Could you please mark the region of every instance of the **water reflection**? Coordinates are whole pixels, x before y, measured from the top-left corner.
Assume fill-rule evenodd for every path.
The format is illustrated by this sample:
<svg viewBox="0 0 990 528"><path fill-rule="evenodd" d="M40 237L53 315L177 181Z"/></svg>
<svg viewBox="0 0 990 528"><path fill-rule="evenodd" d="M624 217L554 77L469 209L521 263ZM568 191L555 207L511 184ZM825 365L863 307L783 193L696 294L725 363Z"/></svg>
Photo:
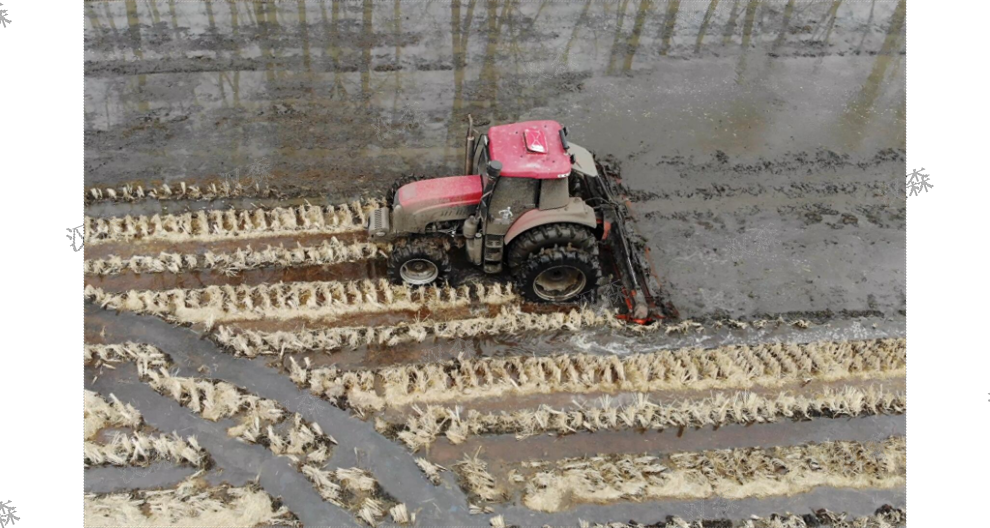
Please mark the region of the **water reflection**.
<svg viewBox="0 0 990 528"><path fill-rule="evenodd" d="M897 75L899 84L903 88L903 68L902 57L898 52L903 45L906 8L906 0L900 0L889 23L883 45L877 54L865 83L851 102L842 116L841 120L845 133L846 144L851 147L860 143L873 115L875 105L882 92L882 88L889 82L888 71L895 68L895 64L901 66ZM903 108L903 101L897 106ZM903 109L901 115L903 121Z"/></svg>
<svg viewBox="0 0 990 528"><path fill-rule="evenodd" d="M784 5L756 0L574 2L478 0L454 0L444 3L361 0L349 2L190 2L86 1L86 108L88 181L117 181L147 178L207 178L259 158L272 158L277 174L374 173L456 167L466 114L480 121L500 122L529 117L587 115L586 127L604 121L602 113L657 113L625 94L626 78L643 79L661 88L698 94L682 97L695 119L704 119L705 107L724 107L724 101L706 99L707 83L729 69L737 85L770 97L749 97L730 111L743 116L764 115L760 122L788 119L781 107L820 104L844 114L835 132L852 149L860 142L846 140L873 133L879 100L901 114L903 102L884 79L904 76L897 66L903 45L903 3L790 0ZM801 81L804 56L819 58L813 77L834 83L832 71L841 52L846 69L862 70L858 86L842 86L852 96L839 104L812 93L782 95L771 86ZM722 139L700 137L694 148L708 149ZM748 128L726 131L726 136L755 133ZM858 51L877 54L869 59L853 58ZM589 95L589 80L603 91ZM383 121L390 127L388 135L379 133Z"/></svg>

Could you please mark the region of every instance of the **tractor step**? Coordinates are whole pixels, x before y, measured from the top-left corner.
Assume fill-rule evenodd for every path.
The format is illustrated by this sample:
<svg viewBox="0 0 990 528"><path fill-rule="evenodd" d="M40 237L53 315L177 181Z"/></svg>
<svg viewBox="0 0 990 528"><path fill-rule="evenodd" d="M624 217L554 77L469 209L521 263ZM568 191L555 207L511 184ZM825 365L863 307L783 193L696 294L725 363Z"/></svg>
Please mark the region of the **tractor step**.
<svg viewBox="0 0 990 528"><path fill-rule="evenodd" d="M502 272L502 267L504 244L504 236L498 235L486 235L484 241L484 272L491 274Z"/></svg>

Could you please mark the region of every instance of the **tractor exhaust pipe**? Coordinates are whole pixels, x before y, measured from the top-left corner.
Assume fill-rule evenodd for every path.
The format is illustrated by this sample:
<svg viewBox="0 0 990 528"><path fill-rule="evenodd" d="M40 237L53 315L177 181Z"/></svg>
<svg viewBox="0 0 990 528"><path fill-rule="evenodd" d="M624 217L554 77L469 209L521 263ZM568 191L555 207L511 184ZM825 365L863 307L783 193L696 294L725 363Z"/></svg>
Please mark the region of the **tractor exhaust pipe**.
<svg viewBox="0 0 990 528"><path fill-rule="evenodd" d="M468 127L465 141L464 170L463 174L467 175L471 174L472 155L474 147L474 143L475 139L473 125L473 117L468 113Z"/></svg>

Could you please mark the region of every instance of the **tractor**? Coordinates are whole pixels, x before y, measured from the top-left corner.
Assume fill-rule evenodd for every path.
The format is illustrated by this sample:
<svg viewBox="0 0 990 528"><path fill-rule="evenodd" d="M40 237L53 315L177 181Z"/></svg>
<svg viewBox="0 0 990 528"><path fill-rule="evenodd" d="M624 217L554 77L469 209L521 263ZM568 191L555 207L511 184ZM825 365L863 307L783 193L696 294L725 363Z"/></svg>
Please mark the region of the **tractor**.
<svg viewBox="0 0 990 528"><path fill-rule="evenodd" d="M567 128L550 119L488 127L487 133L477 133L469 115L464 158L464 175L444 177L408 177L398 180L387 195L385 207L374 210L368 218L369 237L374 241L392 242L393 249L388 262L388 274L391 281L420 287L445 280L451 269L449 253L453 248L464 249L468 261L488 274L510 273L520 292L528 301L544 303L572 303L592 300L603 285L622 299L623 318L644 324L670 315L671 306L663 304L647 251L628 233L628 202L620 198L621 184L608 168L598 164L589 150L569 141Z"/></svg>

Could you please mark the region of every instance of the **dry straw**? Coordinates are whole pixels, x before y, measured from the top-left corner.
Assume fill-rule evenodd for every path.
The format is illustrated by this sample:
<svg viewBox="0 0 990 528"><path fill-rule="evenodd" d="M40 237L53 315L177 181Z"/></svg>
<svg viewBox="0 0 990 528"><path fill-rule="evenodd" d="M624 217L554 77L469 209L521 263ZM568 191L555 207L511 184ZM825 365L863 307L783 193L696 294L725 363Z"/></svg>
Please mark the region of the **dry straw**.
<svg viewBox="0 0 990 528"><path fill-rule="evenodd" d="M496 335L510 335L526 331L550 332L564 330L575 331L585 328L610 326L621 329L622 325L611 312L599 313L586 308L574 309L566 313L561 312L538 314L522 312L518 304L501 307L499 315L440 321L428 321L377 326L340 327L269 332L237 329L222 325L218 327L214 337L218 343L239 356L251 357L315 351L329 353L342 349L371 345L393 346L404 343L418 343L430 338L449 339Z"/></svg>
<svg viewBox="0 0 990 528"><path fill-rule="evenodd" d="M132 405L123 403L113 393L107 401L94 391L84 390L84 439L88 440L92 438L101 430L108 427L133 428L139 427L143 421L141 415Z"/></svg>
<svg viewBox="0 0 990 528"><path fill-rule="evenodd" d="M505 491L488 471L487 463L478 457L477 453L473 456L465 455L464 459L454 465L455 470L461 482L462 487L468 492L469 500L487 503L504 502L508 496Z"/></svg>
<svg viewBox="0 0 990 528"><path fill-rule="evenodd" d="M200 289L147 290L110 293L88 285L84 291L85 297L108 309L154 314L179 323L203 323L210 327L215 323L238 320L280 319L302 318L331 320L346 315L418 310L422 309L439 310L469 307L473 303L496 305L509 303L517 299L511 285L474 283L453 287L447 285L422 287L390 284L385 278L375 282L366 280L343 282L333 281L277 283L248 286L211 286Z"/></svg>
<svg viewBox="0 0 990 528"><path fill-rule="evenodd" d="M342 407L352 407L362 410L377 410L415 403L437 403L484 398L567 392L582 393L649 392L663 390L748 389L756 386L775 387L808 380L831 381L858 379L879 379L904 376L906 353L905 339L878 339L858 341L818 342L799 344L775 343L726 346L708 349L690 348L624 356L605 356L582 354L540 357L524 356L473 359L461 358L443 362L395 366L372 370L343 371L335 367L312 368L307 357L301 365L290 357L290 377L298 384Z"/></svg>
<svg viewBox="0 0 990 528"><path fill-rule="evenodd" d="M137 431L130 434L116 433L109 443L102 444L88 441L84 443L84 463L88 466L96 466L105 464L117 466L146 466L154 462L162 461L201 467L208 466L209 457L194 437L182 438L175 433L171 435L151 435Z"/></svg>
<svg viewBox="0 0 990 528"><path fill-rule="evenodd" d="M424 473L427 477L429 481L435 485L439 485L441 481L441 473L449 470L448 469L438 464L433 463L425 458L418 457L414 459L417 465Z"/></svg>
<svg viewBox="0 0 990 528"><path fill-rule="evenodd" d="M245 186L237 182L222 181L224 182L196 185L188 185L184 182L176 182L171 185L167 184L145 186L140 184L127 184L116 188L108 187L91 187L85 193L85 199L86 203L111 202L134 202L144 200L168 200L172 199L209 200L246 196L256 198L266 198L279 197L281 193L267 186L263 188L258 184Z"/></svg>
<svg viewBox="0 0 990 528"><path fill-rule="evenodd" d="M114 364L125 362L131 362L136 365L139 375L144 376L151 370L159 369L169 365L169 358L158 349L151 345L128 342L121 344L97 344L84 346L84 365L98 368L106 365L112 368Z"/></svg>
<svg viewBox="0 0 990 528"><path fill-rule="evenodd" d="M415 512L410 513L404 503L390 508L389 513L390 516L396 524L404 525L411 524L415 524L416 516Z"/></svg>
<svg viewBox="0 0 990 528"><path fill-rule="evenodd" d="M173 489L163 490L138 490L125 493L101 494L86 494L84 500L84 525L92 527L206 526L299 526L295 516L284 506L280 505L257 485L253 483L243 487L235 487L225 484L210 488L198 473Z"/></svg>
<svg viewBox="0 0 990 528"><path fill-rule="evenodd" d="M523 464L537 471L526 480L523 503L534 510L556 512L581 503L607 504L616 502L667 499L703 499L719 496L729 499L790 495L807 492L818 486L887 489L904 485L906 469L906 445L904 437L894 437L882 442L826 442L784 447L731 449L699 452L678 453L665 457L646 455L610 455Z"/></svg>
<svg viewBox="0 0 990 528"><path fill-rule="evenodd" d="M126 259L115 255L102 259L92 259L83 261L85 274L106 276L127 272L140 274L155 273L180 273L192 270L214 270L231 276L245 270L274 266L284 268L335 264L387 257L390 247L365 242L343 243L335 237L318 245L304 246L298 243L296 248L287 249L282 245L275 247L269 246L263 250L254 250L249 246L230 252L195 254L161 253L157 256L134 256Z"/></svg>
<svg viewBox="0 0 990 528"><path fill-rule="evenodd" d="M381 206L377 199L349 204L320 206L306 205L292 207L258 208L251 210L226 209L222 210L205 210L176 214L130 216L105 218L85 217L84 234L86 244L93 244L134 240L179 242L192 241L212 241L228 239L250 238L289 234L333 234L360 231L365 228L368 213Z"/></svg>
<svg viewBox="0 0 990 528"><path fill-rule="evenodd" d="M690 522L678 517L670 517L662 523L651 524L647 526L635 523L614 522L605 524L597 523L593 525L584 521L579 521L580 528L706 528L714 526L725 528L814 528L818 527L843 528L892 528L907 525L906 510L886 506L879 509L873 516L851 517L843 513L835 513L822 509L810 514L799 516L788 513L782 515L774 514L767 517L754 516L743 521L733 522L725 519L709 521L697 520Z"/></svg>
<svg viewBox="0 0 990 528"><path fill-rule="evenodd" d="M392 325L339 327L293 331L264 331L242 330L220 325L214 335L215 340L236 355L250 357L262 355L283 355L287 353L312 352L332 353L343 348L355 349L362 346L394 346L406 343L419 343L429 339L462 339L482 336L509 335L530 331L537 332L578 331L584 329L605 327L640 333L662 331L668 334L685 331L683 324L671 325L630 326L619 321L611 311L596 311L585 307L573 309L567 312L537 313L523 312L519 303L502 307L497 315L440 321L422 321Z"/></svg>
<svg viewBox="0 0 990 528"><path fill-rule="evenodd" d="M473 409L463 412L459 409L430 405L424 411L415 406L416 415L409 417L397 437L414 451L428 447L440 436L445 435L453 444L460 444L472 435L513 434L520 439L541 433L570 434L583 431L591 432L625 430L661 430L672 427L720 426L732 423L746 424L775 422L783 419L804 420L812 418L904 413L906 408L906 393L886 393L881 386L872 385L865 388L846 386L838 390L826 388L821 394L811 395L782 393L773 398L750 392L720 393L701 400L686 399L680 402L657 404L650 401L646 395L640 393L635 402L621 406L612 405L609 396L602 397L600 406L564 410L542 405L536 409L482 413Z"/></svg>

